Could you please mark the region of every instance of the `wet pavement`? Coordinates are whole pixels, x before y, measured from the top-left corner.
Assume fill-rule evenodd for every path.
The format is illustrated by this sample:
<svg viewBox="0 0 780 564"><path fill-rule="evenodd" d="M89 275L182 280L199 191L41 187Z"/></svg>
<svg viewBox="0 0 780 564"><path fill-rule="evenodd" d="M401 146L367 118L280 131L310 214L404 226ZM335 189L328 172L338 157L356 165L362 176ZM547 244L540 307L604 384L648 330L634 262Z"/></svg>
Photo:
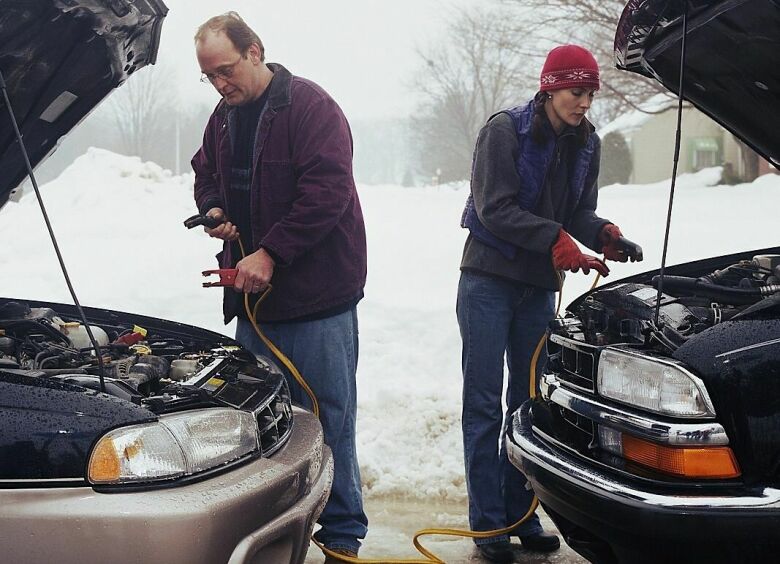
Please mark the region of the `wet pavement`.
<svg viewBox="0 0 780 564"><path fill-rule="evenodd" d="M360 558L394 560L423 558L412 545L413 534L418 530L425 528L468 528L466 503L456 503L398 500L369 499L364 503L369 519L369 532L360 554ZM428 536L420 539L423 546L449 564L488 562L477 556L472 539L440 536ZM525 551L518 543L515 562L522 563L574 564L587 564L587 561L562 542L561 548L556 552L544 554ZM324 558L318 547L311 545L305 564L321 564ZM538 511L545 529L549 531L556 531L551 521L540 508Z"/></svg>

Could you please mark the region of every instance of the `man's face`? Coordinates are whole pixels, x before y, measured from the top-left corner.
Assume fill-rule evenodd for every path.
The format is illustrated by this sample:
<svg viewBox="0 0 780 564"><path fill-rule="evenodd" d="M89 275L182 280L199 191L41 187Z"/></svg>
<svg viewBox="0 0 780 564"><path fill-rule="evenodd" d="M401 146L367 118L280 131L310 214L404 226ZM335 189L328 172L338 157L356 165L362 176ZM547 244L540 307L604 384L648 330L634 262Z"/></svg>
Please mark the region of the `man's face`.
<svg viewBox="0 0 780 564"><path fill-rule="evenodd" d="M226 35L220 32L208 32L204 38L196 43L196 54L201 70L228 105L237 106L248 103L255 99L261 94L259 76L260 55L258 47L252 44L245 55L241 54Z"/></svg>

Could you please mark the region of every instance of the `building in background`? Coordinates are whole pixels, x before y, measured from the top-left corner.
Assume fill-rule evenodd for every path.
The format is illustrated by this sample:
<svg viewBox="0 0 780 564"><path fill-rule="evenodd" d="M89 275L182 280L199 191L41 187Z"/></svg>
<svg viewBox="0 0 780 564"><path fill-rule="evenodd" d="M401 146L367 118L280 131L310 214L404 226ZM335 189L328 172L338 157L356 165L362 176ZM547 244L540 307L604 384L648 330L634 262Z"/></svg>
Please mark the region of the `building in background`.
<svg viewBox="0 0 780 564"><path fill-rule="evenodd" d="M677 100L663 93L649 99L637 109L621 116L599 130L602 140L613 141L605 143L602 155L602 167L606 170L620 169L624 178L611 179L608 183L615 182L642 184L657 182L671 177L675 144L675 133L677 122ZM763 174L777 171L769 163L707 116L687 103L683 107L681 143L678 174L693 172L718 165L724 167L724 182L748 182ZM610 151L616 136L623 137L626 153ZM630 166L610 161L616 159L625 159L627 154L630 159Z"/></svg>

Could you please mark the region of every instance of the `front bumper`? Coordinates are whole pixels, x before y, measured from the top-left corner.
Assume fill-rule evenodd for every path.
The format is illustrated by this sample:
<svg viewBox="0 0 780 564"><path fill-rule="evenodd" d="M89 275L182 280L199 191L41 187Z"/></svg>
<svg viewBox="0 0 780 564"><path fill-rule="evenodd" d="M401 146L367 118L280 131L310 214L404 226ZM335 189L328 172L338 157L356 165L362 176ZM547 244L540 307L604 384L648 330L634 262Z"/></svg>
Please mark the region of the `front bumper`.
<svg viewBox="0 0 780 564"><path fill-rule="evenodd" d="M209 479L179 487L135 492L98 493L90 488L64 488L0 490L0 551L4 563L57 562L61 564L99 562L125 563L210 564L222 562L239 563L302 563L305 557L312 528L328 498L333 477L333 461L329 448L324 445L320 424L312 414L296 409L292 433L285 446L269 458L261 458Z"/></svg>
<svg viewBox="0 0 780 564"><path fill-rule="evenodd" d="M766 542L780 536L780 490L772 488L743 489L739 492L720 490L703 491L701 487L681 489L679 485L644 489L639 483L631 483L620 476L598 468L585 459L550 444L535 433L529 413L533 400L529 400L513 415L511 431L506 438L507 453L511 462L527 476L541 502L547 507L567 520L607 541L623 541L627 538L645 537L651 543L665 540L691 542L718 539L726 541L751 541Z"/></svg>

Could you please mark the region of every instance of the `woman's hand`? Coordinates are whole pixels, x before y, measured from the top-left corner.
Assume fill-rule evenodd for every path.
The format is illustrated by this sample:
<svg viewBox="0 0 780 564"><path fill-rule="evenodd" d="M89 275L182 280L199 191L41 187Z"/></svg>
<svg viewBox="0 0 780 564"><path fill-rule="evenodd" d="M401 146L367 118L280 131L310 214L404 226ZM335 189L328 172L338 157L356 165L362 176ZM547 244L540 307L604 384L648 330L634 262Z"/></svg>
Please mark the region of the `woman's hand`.
<svg viewBox="0 0 780 564"><path fill-rule="evenodd" d="M553 265L556 270L564 270L573 272L577 272L581 269L586 276L593 269L603 276L608 276L609 269L604 262L593 256L582 253L577 245L565 230L561 229L559 233L558 237L552 247L552 259Z"/></svg>

